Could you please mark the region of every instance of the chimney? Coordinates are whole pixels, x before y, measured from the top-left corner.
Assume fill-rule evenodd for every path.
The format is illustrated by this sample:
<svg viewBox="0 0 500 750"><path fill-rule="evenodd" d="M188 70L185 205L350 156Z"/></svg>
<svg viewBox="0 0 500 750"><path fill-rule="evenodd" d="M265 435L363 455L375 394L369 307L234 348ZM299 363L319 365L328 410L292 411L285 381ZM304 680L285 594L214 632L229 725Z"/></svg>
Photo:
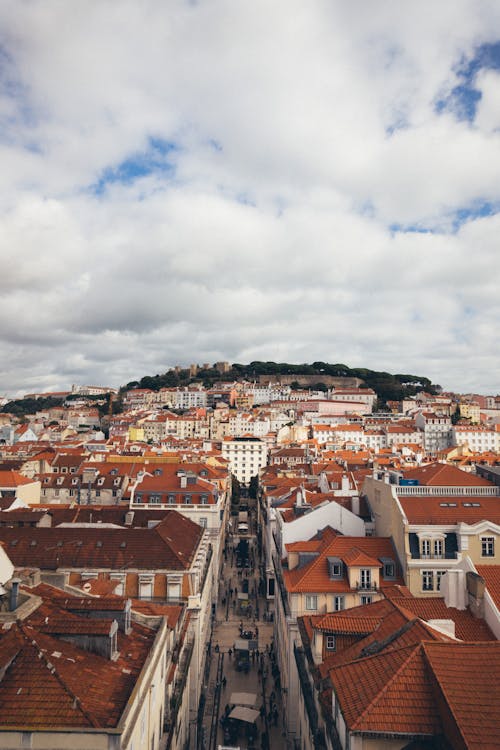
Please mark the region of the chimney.
<svg viewBox="0 0 500 750"><path fill-rule="evenodd" d="M466 575L466 582L468 601L469 607L473 615L480 618L484 617L484 605L485 583L484 579L476 573L469 571Z"/></svg>
<svg viewBox="0 0 500 750"><path fill-rule="evenodd" d="M351 512L356 515L359 515L360 511L360 500L359 496L353 496L351 499Z"/></svg>
<svg viewBox="0 0 500 750"><path fill-rule="evenodd" d="M314 632L312 646L312 656L315 665L320 664L323 660L323 633L319 630L315 629Z"/></svg>
<svg viewBox="0 0 500 750"><path fill-rule="evenodd" d="M128 511L125 515L125 525L128 526L132 526L133 521L134 517L134 511Z"/></svg>
<svg viewBox="0 0 500 750"><path fill-rule="evenodd" d="M11 581L10 605L10 611L15 611L18 606L19 585L21 582L21 578L13 578Z"/></svg>
<svg viewBox="0 0 500 750"><path fill-rule="evenodd" d="M457 570L448 570L441 580L441 590L443 594L446 606L462 610L466 610L466 592L465 571L459 569Z"/></svg>
<svg viewBox="0 0 500 750"><path fill-rule="evenodd" d="M342 480L341 487L342 493L348 493L350 489L350 485L349 478L346 473L342 475Z"/></svg>

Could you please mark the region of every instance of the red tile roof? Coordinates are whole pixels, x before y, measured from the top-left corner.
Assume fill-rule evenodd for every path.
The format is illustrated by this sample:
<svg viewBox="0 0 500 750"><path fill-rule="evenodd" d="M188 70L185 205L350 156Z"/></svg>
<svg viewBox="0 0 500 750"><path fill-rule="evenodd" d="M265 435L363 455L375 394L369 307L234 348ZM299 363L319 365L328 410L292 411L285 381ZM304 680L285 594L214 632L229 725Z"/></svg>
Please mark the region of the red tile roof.
<svg viewBox="0 0 500 750"><path fill-rule="evenodd" d="M471 473L463 471L449 464L433 463L413 469L404 470L403 474L405 479L417 479L420 485L431 486L492 486L492 483L483 478Z"/></svg>
<svg viewBox="0 0 500 750"><path fill-rule="evenodd" d="M4 731L9 727L60 728L79 727L116 727L152 646L156 631L134 624L130 634L118 633L119 656L114 662L45 633L28 622L13 624L8 631L0 631L0 668L6 671L0 683L0 724ZM69 617L71 628L78 618Z"/></svg>
<svg viewBox="0 0 500 750"><path fill-rule="evenodd" d="M328 568L327 557L338 557L347 564L355 566L359 564L379 567L382 558L392 559L398 569L397 558L391 539L374 537L348 537L337 535L330 529L325 529L322 533L322 538L308 543L304 542L286 545L287 552L318 552L317 558L299 567L283 571L283 578L286 588L291 593L304 592L324 593L331 592L346 592L351 590L346 574L342 579L334 579L330 577ZM387 582L380 576L380 588L397 583L404 583L400 573L395 581ZM353 559L353 563L348 562Z"/></svg>
<svg viewBox="0 0 500 750"><path fill-rule="evenodd" d="M500 525L500 498L496 496L412 496L398 495L399 502L410 524L417 525L421 524L454 525L463 522L471 525L487 520Z"/></svg>
<svg viewBox="0 0 500 750"><path fill-rule="evenodd" d="M500 643L469 643L449 644L437 643L424 643L423 649L427 663L451 714L457 725L465 746L472 749L492 750L500 747L500 706L498 698L498 687L500 683Z"/></svg>
<svg viewBox="0 0 500 750"><path fill-rule="evenodd" d="M332 667L328 673L349 731L357 733L403 734L409 737L445 735L452 746L497 748L500 744L500 713L496 691L491 689L500 672L500 646L499 642L483 643L458 643L444 637L429 640L418 621L401 630L402 636L386 644L374 645L376 652ZM490 680L484 680L485 673L491 676Z"/></svg>
<svg viewBox="0 0 500 750"><path fill-rule="evenodd" d="M41 569L74 568L124 569L129 568L155 570L159 569L182 570L189 569L204 531L189 519L173 510L165 512L164 519L153 528L80 528L76 527L28 528L0 528L0 541L5 542L5 548L15 567L37 567Z"/></svg>
<svg viewBox="0 0 500 750"><path fill-rule="evenodd" d="M476 569L478 573L484 580L488 591L498 609L500 609L500 565L477 565Z"/></svg>

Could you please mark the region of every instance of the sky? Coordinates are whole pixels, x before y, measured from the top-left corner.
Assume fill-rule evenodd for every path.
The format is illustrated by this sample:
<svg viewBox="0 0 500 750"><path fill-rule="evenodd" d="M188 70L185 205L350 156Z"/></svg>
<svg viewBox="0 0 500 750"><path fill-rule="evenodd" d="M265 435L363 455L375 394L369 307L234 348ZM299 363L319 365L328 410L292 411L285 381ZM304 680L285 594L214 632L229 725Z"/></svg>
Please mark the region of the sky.
<svg viewBox="0 0 500 750"><path fill-rule="evenodd" d="M429 377L448 391L500 393L500 3L496 0L356 0L202 0L187 2L176 0L3 0L0 4L0 396L68 389L74 384L119 386L145 375L161 374L177 364L271 360L297 363L319 361Z"/></svg>

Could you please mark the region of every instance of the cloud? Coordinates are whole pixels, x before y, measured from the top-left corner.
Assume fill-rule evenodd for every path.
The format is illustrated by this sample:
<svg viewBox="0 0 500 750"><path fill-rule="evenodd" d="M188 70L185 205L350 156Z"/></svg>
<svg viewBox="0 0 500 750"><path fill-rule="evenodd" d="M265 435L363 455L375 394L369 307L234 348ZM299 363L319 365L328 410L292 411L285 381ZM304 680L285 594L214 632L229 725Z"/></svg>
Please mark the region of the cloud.
<svg viewBox="0 0 500 750"><path fill-rule="evenodd" d="M497 279L500 275L498 249L500 147L497 49L500 8L496 2L464 0L403 6L394 0L362 6L326 1L237 4L230 2L104 3L93 0L83 5L5 2L0 11L0 261L0 391L15 393L88 382L119 385L137 377L195 361L270 359L296 361L328 360L392 371L416 371L456 390L498 391L499 355L493 347L500 321Z"/></svg>

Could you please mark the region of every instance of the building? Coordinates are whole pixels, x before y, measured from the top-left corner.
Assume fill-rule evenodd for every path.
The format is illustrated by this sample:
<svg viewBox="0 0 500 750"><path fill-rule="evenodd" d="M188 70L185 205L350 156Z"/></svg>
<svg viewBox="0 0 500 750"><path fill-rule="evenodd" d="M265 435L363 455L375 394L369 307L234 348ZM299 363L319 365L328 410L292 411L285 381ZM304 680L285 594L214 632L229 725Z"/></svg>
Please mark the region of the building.
<svg viewBox="0 0 500 750"><path fill-rule="evenodd" d="M300 687L296 710L298 721L297 743L304 747L359 750L380 749L438 748L460 750L467 748L497 747L500 741L499 712L494 691L488 691L484 673L488 673L493 683L498 682L500 663L500 645L482 621L475 618L469 613L446 607L443 602L437 608L428 600L415 599L402 592L396 598L338 613L317 617L304 617L299 620L301 643L294 652Z"/></svg>
<svg viewBox="0 0 500 750"><path fill-rule="evenodd" d="M500 533L500 488L481 478L448 465L436 463L408 471L388 473L378 472L365 479L363 491L372 512L376 535L391 534L403 569L406 584L414 596L435 596L440 594L442 577L448 571L460 568L463 558L468 555L474 564L498 565L500 561L498 537Z"/></svg>
<svg viewBox="0 0 500 750"><path fill-rule="evenodd" d="M312 539L287 545L287 560L283 565L277 554L274 559L277 592L275 598L275 644L284 701L286 727L288 739L293 740L299 731L296 707L299 695L299 684L297 671L294 661L294 651L299 641L297 618L307 615L339 611L381 599L384 595L384 589L403 583L396 552L389 538L350 537L339 535L329 527L320 532Z"/></svg>
<svg viewBox="0 0 500 750"><path fill-rule="evenodd" d="M131 611L131 601L122 597L101 598L77 596L45 584L19 588L18 578L5 583L9 594L9 601L3 604L0 613L0 666L2 677L0 684L0 746L4 748L27 748L74 750L128 750L137 749L158 750L165 745L164 734L169 710L165 685L174 646L173 630L166 617L135 617Z"/></svg>
<svg viewBox="0 0 500 750"><path fill-rule="evenodd" d="M258 476L260 469L267 465L268 449L266 443L258 438L252 437L237 437L233 438L226 438L222 443L222 455L228 462L230 471L241 484L248 485L252 477Z"/></svg>

